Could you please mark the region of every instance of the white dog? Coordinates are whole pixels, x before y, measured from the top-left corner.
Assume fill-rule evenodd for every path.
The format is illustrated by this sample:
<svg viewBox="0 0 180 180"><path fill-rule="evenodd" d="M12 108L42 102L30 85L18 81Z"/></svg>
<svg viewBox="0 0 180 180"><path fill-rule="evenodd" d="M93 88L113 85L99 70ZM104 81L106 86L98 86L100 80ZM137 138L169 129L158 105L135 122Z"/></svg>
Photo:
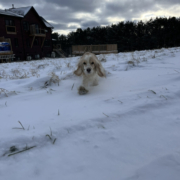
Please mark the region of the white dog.
<svg viewBox="0 0 180 180"><path fill-rule="evenodd" d="M77 71L76 69L74 72L74 74L78 76L83 76L83 79L82 86L79 87L79 94L82 95L87 93L88 91L88 86L90 83L94 86L98 85L98 76L103 77L105 77L105 71L101 64L101 63L97 58L95 54L88 52L86 52L81 58L78 63Z"/></svg>

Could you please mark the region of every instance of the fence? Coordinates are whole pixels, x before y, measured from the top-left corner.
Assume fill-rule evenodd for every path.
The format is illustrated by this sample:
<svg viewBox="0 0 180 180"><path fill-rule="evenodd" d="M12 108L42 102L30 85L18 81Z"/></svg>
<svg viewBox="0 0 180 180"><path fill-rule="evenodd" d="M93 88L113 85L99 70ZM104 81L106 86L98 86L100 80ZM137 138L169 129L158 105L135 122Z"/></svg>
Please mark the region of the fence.
<svg viewBox="0 0 180 180"><path fill-rule="evenodd" d="M117 44L106 44L104 45L76 45L72 46L72 54L75 55L81 55L85 53L86 52L91 52L95 54L103 54L114 53L118 53L117 46Z"/></svg>

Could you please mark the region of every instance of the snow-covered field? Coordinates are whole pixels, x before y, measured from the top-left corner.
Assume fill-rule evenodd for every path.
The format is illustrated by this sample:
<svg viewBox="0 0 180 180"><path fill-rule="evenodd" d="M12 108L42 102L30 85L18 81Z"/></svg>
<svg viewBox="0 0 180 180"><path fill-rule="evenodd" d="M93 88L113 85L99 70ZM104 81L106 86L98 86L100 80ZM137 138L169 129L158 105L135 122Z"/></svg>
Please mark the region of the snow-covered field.
<svg viewBox="0 0 180 180"><path fill-rule="evenodd" d="M161 49L150 51L138 51L130 53L124 53L104 55L97 56L101 61L106 71L107 77L100 79L98 86L91 87L88 94L80 96L77 91L82 79L73 75L79 57L75 57L63 59L46 59L38 61L23 62L0 64L0 179L5 180L18 180L22 179L29 180L105 180L180 180L180 48Z"/></svg>

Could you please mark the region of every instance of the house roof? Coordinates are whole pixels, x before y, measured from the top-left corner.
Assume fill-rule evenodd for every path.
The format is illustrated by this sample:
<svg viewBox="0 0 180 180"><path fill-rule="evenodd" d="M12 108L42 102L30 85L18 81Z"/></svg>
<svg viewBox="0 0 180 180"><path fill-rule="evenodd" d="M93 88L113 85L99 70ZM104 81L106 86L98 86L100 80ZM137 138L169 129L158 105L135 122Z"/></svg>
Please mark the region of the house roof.
<svg viewBox="0 0 180 180"><path fill-rule="evenodd" d="M47 27L49 27L53 29L54 27L49 23L42 17L41 18L42 20L46 26Z"/></svg>
<svg viewBox="0 0 180 180"><path fill-rule="evenodd" d="M23 17L23 16L10 11L5 9L6 10L1 10L0 8L0 14L6 15L9 16L22 17Z"/></svg>
<svg viewBox="0 0 180 180"><path fill-rule="evenodd" d="M11 8L8 10L16 14L23 16L25 16L29 11L32 7L33 6L29 6L27 7L15 8Z"/></svg>
<svg viewBox="0 0 180 180"><path fill-rule="evenodd" d="M13 8L2 10L0 10L0 14L12 16L19 17L23 18L31 9L32 8L34 9L37 14L41 19L45 25L45 26L53 29L54 27L43 18L44 17L39 16L39 15L36 10L35 10L33 6L29 6L27 7Z"/></svg>

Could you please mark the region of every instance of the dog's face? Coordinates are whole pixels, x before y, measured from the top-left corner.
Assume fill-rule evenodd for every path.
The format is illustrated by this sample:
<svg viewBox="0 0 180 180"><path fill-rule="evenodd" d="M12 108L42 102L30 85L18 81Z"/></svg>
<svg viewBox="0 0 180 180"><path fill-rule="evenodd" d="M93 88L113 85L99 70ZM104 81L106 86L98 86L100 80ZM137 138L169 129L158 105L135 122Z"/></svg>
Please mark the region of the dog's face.
<svg viewBox="0 0 180 180"><path fill-rule="evenodd" d="M83 71L84 74L89 75L93 74L95 71L95 63L92 58L88 58L90 59L84 59L82 63L82 67Z"/></svg>
<svg viewBox="0 0 180 180"><path fill-rule="evenodd" d="M102 68L101 64L100 63L95 55L89 52L88 52L84 54L81 58L78 64L78 66L77 70L74 71L74 75L75 73L78 77L79 76L83 74L87 76L90 75L88 76L95 74L93 73L97 73L100 77L105 77L105 75L101 68Z"/></svg>

